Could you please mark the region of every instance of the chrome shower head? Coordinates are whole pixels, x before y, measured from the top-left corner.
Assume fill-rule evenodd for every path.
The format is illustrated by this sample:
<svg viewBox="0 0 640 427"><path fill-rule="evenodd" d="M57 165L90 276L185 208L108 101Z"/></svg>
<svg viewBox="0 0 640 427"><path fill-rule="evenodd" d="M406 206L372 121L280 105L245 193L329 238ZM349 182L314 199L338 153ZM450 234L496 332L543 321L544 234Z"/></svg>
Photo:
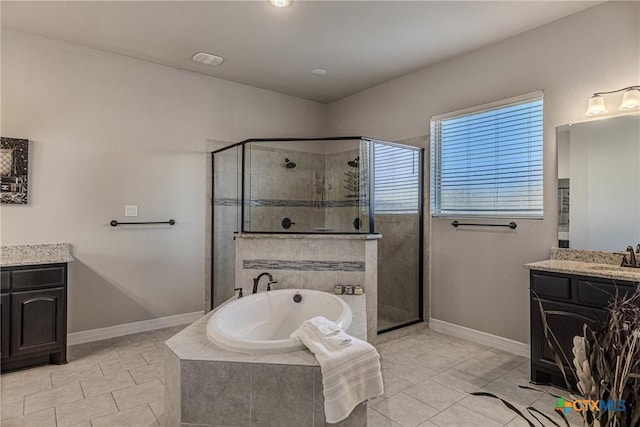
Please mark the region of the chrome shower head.
<svg viewBox="0 0 640 427"><path fill-rule="evenodd" d="M347 162L350 167L358 168L359 166L359 157L354 158L356 159Z"/></svg>
<svg viewBox="0 0 640 427"><path fill-rule="evenodd" d="M285 158L285 167L289 169L295 168L297 166L296 163L287 158Z"/></svg>

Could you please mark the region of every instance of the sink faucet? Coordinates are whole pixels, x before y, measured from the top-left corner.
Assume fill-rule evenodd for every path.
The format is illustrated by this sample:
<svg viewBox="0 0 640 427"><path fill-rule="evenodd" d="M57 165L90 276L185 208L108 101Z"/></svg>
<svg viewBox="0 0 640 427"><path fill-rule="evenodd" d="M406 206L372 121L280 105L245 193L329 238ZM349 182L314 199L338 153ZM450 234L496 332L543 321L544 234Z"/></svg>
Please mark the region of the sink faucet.
<svg viewBox="0 0 640 427"><path fill-rule="evenodd" d="M267 284L267 291L271 291L271 285L277 283L279 283L278 282L274 280L271 274L267 272L264 272L259 275L255 278L253 280L253 294L257 293L258 289L258 285L260 280L263 276L267 276L269 281Z"/></svg>

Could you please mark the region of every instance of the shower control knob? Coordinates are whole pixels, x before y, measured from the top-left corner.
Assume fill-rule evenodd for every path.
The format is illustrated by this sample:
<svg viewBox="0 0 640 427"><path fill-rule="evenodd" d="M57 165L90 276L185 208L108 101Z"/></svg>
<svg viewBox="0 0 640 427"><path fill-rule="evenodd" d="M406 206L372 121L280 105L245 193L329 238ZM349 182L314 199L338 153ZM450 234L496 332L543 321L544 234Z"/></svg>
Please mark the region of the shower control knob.
<svg viewBox="0 0 640 427"><path fill-rule="evenodd" d="M293 225L296 223L292 222L290 218L286 217L282 220L281 224L284 229L288 229Z"/></svg>

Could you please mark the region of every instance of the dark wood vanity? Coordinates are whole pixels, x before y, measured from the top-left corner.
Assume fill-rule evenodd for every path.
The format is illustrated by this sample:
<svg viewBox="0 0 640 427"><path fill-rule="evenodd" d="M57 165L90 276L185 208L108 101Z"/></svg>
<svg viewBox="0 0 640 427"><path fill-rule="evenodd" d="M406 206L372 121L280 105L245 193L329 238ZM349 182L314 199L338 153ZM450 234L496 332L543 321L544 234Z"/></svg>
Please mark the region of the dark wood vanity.
<svg viewBox="0 0 640 427"><path fill-rule="evenodd" d="M67 327L67 263L62 263L3 267L0 270L1 278L1 358L0 363L2 372L14 370L47 363L62 364L66 363Z"/></svg>
<svg viewBox="0 0 640 427"><path fill-rule="evenodd" d="M638 285L637 282L589 276L536 270L531 266L530 277L531 353L531 381L537 384L553 384L566 388L565 382L560 371L555 362L544 334L544 328L539 304L541 303L545 313L549 327L560 343L560 347L571 363L573 358L572 349L574 336L578 335L582 336L584 323L594 327L598 318L606 319L606 307L617 289L620 295L632 293ZM575 379L570 375L569 380L575 385ZM567 365L565 370L569 376L571 371Z"/></svg>

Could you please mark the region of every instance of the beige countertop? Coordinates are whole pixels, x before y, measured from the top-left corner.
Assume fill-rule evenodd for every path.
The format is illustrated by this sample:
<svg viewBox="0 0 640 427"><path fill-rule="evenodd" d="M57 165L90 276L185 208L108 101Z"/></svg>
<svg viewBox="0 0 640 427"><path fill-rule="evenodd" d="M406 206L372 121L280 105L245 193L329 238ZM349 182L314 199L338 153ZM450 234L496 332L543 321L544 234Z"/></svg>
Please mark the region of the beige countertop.
<svg viewBox="0 0 640 427"><path fill-rule="evenodd" d="M627 281L640 282L640 268L635 268L621 267L617 265L567 260L550 259L542 261L525 264L524 267L531 270L535 270L579 275Z"/></svg>
<svg viewBox="0 0 640 427"><path fill-rule="evenodd" d="M8 246L2 246L0 252L0 267L31 265L53 264L58 263L66 263L74 261L71 251L71 244L67 243L57 243L53 244L20 245Z"/></svg>

